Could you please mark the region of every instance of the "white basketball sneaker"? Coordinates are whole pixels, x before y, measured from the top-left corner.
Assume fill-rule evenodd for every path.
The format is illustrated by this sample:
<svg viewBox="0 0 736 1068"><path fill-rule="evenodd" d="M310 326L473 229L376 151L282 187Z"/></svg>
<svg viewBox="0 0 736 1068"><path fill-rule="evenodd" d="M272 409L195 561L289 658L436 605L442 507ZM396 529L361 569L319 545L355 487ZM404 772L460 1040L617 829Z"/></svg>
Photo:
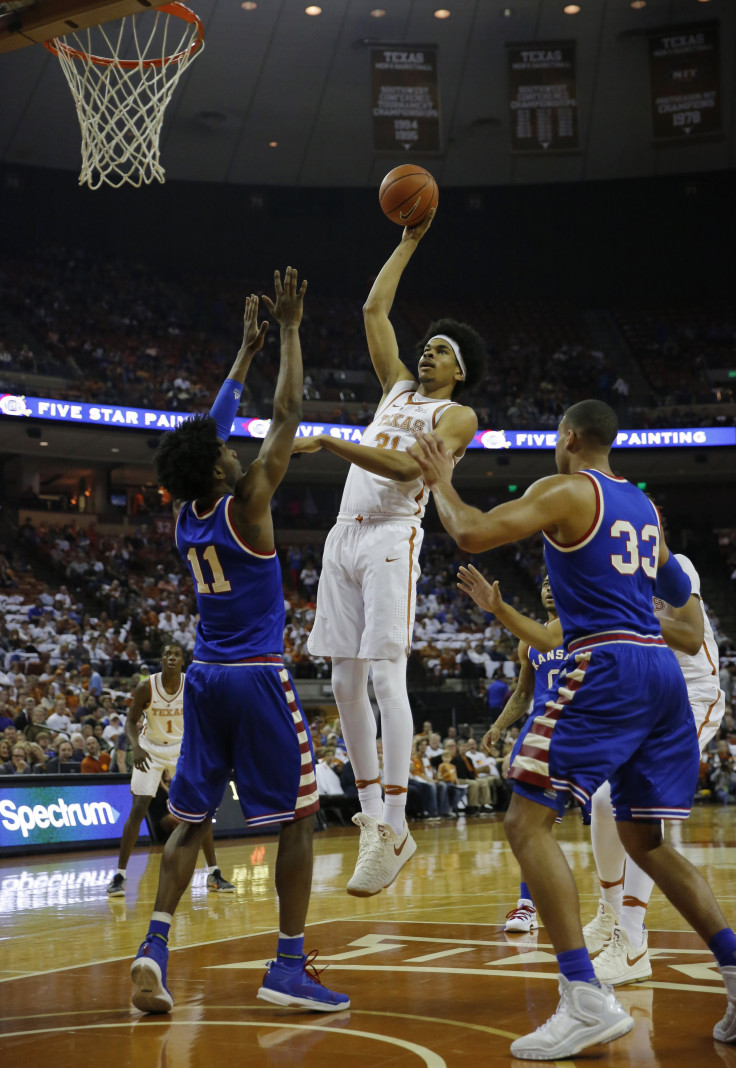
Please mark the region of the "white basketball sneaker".
<svg viewBox="0 0 736 1068"><path fill-rule="evenodd" d="M633 948L626 930L618 925L614 925L611 939L593 961L594 972L600 982L609 984L613 987L628 983L641 981L651 978L652 972L648 951L648 936L646 931L643 932L643 942L639 948Z"/></svg>
<svg viewBox="0 0 736 1068"><path fill-rule="evenodd" d="M533 904L523 899L519 899L517 906L507 914L503 930L507 933L529 933L538 927L536 910Z"/></svg>
<svg viewBox="0 0 736 1068"><path fill-rule="evenodd" d="M610 987L599 987L585 982L569 981L560 975L559 986L561 998L556 1011L552 1017L532 1033L514 1041L510 1048L512 1055L520 1059L533 1060L556 1060L571 1057L593 1045L611 1041L628 1033L634 1026L634 1019L627 1014L617 1001Z"/></svg>
<svg viewBox="0 0 736 1068"><path fill-rule="evenodd" d="M585 945L591 955L600 951L611 939L614 926L620 922L612 907L601 899L599 903L599 909L593 920L586 924L583 930Z"/></svg>
<svg viewBox="0 0 736 1068"><path fill-rule="evenodd" d="M405 821L402 833L397 835L389 825L380 824L374 819L361 813L353 817L353 822L360 827L361 833L358 858L355 870L347 885L347 892L353 896L365 897L374 895L393 883L402 868L416 851L416 843L411 835Z"/></svg>
<svg viewBox="0 0 736 1068"><path fill-rule="evenodd" d="M725 983L728 997L727 1011L724 1017L713 1029L713 1037L720 1042L731 1043L736 1043L736 966L728 966L719 969Z"/></svg>

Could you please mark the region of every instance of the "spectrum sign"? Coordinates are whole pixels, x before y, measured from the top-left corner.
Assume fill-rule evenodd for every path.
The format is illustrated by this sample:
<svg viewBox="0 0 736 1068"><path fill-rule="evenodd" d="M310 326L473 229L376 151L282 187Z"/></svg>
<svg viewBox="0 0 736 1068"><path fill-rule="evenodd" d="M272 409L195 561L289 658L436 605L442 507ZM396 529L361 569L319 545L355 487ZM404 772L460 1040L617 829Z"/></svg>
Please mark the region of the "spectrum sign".
<svg viewBox="0 0 736 1068"><path fill-rule="evenodd" d="M115 429L133 429L153 431L173 430L194 414L124 406L83 403L4 394L0 398L0 417L40 419L70 425L108 426ZM615 445L627 448L652 448L736 446L736 427L708 427L647 430L621 430ZM468 447L472 449L501 450L553 450L556 442L556 432L548 430L511 430L479 429ZM301 422L296 437L312 437L322 434L360 444L365 427L343 424ZM259 418L237 418L232 427L231 436L256 439L266 438L271 420Z"/></svg>
<svg viewBox="0 0 736 1068"><path fill-rule="evenodd" d="M41 847L59 847L66 843L82 846L88 843L119 840L126 820L132 807L132 797L128 777L122 782L69 782L65 775L60 784L21 782L3 783L0 789L0 848L25 849L29 851Z"/></svg>

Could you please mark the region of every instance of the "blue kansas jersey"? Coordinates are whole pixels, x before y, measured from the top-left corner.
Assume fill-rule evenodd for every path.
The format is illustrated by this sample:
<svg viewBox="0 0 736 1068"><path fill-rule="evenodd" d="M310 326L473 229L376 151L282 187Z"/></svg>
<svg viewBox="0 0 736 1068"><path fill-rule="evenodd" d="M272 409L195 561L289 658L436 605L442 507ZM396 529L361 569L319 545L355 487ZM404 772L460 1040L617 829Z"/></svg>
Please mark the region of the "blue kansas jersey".
<svg viewBox="0 0 736 1068"><path fill-rule="evenodd" d="M595 489L596 509L594 520L588 532L574 544L562 545L545 532L545 556L556 605L562 625L566 645L581 637L604 632L631 632L643 636L658 636L660 632L652 602L660 545L660 525L655 507L645 494L627 481L598 471L586 470L575 476L589 479Z"/></svg>
<svg viewBox="0 0 736 1068"><path fill-rule="evenodd" d="M540 652L529 645L528 650L529 660L535 670L535 686L531 716L542 714L551 690L556 686L556 680L567 654L563 644L548 652Z"/></svg>
<svg viewBox="0 0 736 1068"><path fill-rule="evenodd" d="M232 664L252 657L283 652L284 611L281 569L275 550L265 554L252 549L237 532L232 516L233 496L221 497L208 511L198 512L194 502L185 503L179 514L176 525L175 542L193 577L199 615L193 656L195 660L209 663Z"/></svg>
<svg viewBox="0 0 736 1068"><path fill-rule="evenodd" d="M532 710L512 750L509 776L514 783L515 791L557 811L560 817L564 809L564 798L559 797L550 783L547 752L554 723L546 716L547 703L555 700L558 685L557 680L567 655L565 647L561 645L548 652L540 652L529 645L528 656L535 673L535 683Z"/></svg>

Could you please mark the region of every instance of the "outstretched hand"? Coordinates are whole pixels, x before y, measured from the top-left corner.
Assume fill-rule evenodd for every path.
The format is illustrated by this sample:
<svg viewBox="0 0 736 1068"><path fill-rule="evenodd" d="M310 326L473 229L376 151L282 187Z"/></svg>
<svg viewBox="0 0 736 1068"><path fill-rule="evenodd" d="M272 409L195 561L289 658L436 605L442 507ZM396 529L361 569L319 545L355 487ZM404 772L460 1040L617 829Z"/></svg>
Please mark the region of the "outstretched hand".
<svg viewBox="0 0 736 1068"><path fill-rule="evenodd" d="M243 321L243 339L239 355L246 355L251 357L263 347L269 323L265 320L258 326L258 313L259 299L255 294L251 294L246 300Z"/></svg>
<svg viewBox="0 0 736 1068"><path fill-rule="evenodd" d="M450 483L454 466L453 458L447 450L441 437L435 431L427 433L423 432L416 432L416 441L407 450L420 467L422 477L430 489L440 482Z"/></svg>
<svg viewBox="0 0 736 1068"><path fill-rule="evenodd" d="M281 327L294 326L298 327L301 321L303 312L303 301L308 282L304 279L298 289L297 268L287 267L282 285L280 273L277 269L274 274L275 303L264 294L262 298L269 312Z"/></svg>
<svg viewBox="0 0 736 1068"><path fill-rule="evenodd" d="M432 208L427 214L421 222L413 226L405 227L402 236L402 242L409 241L414 241L418 242L426 233L429 228L436 213L436 208Z"/></svg>
<svg viewBox="0 0 736 1068"><path fill-rule="evenodd" d="M472 598L479 607L488 612L495 614L505 603L502 598L498 581L489 583L479 570L470 563L467 567L461 566L458 572L458 588Z"/></svg>

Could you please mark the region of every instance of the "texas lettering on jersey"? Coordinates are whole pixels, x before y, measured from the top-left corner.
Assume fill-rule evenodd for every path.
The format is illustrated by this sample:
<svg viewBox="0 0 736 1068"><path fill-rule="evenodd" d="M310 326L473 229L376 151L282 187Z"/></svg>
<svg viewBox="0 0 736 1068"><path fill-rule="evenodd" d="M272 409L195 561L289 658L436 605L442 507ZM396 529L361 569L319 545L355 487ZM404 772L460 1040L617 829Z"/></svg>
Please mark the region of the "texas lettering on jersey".
<svg viewBox="0 0 736 1068"><path fill-rule="evenodd" d="M402 416L402 412L393 414L385 414L374 421L373 426L387 426L411 432L418 432L424 430L425 424L424 420L415 419L410 416Z"/></svg>

